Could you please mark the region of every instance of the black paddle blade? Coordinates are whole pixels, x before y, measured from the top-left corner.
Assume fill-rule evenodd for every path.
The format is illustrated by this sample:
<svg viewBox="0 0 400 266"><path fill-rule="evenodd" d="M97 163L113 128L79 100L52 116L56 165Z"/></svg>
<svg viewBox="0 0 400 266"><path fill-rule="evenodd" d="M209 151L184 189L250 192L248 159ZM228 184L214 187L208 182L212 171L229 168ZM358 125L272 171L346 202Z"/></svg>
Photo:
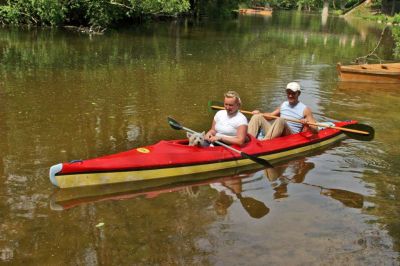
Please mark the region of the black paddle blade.
<svg viewBox="0 0 400 266"><path fill-rule="evenodd" d="M370 141L374 139L374 129L370 126L363 124L351 124L343 126L345 128L363 131L367 132L370 134L354 133L355 132L341 131L349 137L357 140L364 141Z"/></svg>
<svg viewBox="0 0 400 266"><path fill-rule="evenodd" d="M243 152L241 152L242 157L246 158L251 160L268 168L273 168L273 167L268 161L261 158L256 157Z"/></svg>
<svg viewBox="0 0 400 266"><path fill-rule="evenodd" d="M183 128L177 121L170 117L168 117L168 122L169 124L173 129L180 130Z"/></svg>

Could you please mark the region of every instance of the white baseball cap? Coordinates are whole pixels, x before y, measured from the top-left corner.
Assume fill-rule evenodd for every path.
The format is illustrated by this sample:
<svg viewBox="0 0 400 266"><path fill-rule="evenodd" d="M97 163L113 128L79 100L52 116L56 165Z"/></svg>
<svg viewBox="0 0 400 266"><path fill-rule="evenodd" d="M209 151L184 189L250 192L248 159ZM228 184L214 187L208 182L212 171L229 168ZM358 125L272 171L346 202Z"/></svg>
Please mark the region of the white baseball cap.
<svg viewBox="0 0 400 266"><path fill-rule="evenodd" d="M288 89L294 92L301 91L301 87L299 83L295 82L291 82L287 84L286 89Z"/></svg>

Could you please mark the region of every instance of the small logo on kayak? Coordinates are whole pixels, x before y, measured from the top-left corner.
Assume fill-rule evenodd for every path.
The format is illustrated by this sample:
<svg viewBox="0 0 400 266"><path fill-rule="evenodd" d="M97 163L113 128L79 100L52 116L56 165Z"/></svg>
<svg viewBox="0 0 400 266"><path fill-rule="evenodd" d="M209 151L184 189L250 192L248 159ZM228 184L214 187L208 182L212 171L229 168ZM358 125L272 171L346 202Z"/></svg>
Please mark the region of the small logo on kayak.
<svg viewBox="0 0 400 266"><path fill-rule="evenodd" d="M137 148L136 150L141 153L148 153L151 151L146 148Z"/></svg>

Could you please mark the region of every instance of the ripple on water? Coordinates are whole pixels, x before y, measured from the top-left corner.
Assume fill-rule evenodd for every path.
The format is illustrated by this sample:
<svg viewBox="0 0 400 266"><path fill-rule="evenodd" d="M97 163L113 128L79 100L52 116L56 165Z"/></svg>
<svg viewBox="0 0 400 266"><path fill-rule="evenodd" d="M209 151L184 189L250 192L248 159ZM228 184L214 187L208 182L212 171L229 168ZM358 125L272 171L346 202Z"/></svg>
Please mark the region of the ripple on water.
<svg viewBox="0 0 400 266"><path fill-rule="evenodd" d="M37 193L36 187L26 188L29 186L28 177L19 175L12 174L12 175L7 176L5 183L6 187L6 195L7 199L6 202L11 214L21 218L34 219L38 217L46 217L47 215L45 211L48 204L48 195L43 193Z"/></svg>

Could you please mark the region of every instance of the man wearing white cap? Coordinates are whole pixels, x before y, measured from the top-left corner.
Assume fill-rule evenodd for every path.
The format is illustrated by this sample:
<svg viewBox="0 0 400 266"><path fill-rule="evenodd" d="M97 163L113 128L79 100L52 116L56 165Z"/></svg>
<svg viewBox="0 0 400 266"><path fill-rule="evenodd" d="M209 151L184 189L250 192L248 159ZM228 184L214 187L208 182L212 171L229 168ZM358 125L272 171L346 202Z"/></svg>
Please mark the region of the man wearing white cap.
<svg viewBox="0 0 400 266"><path fill-rule="evenodd" d="M271 139L282 136L285 136L298 133L304 131L311 131L314 133L318 133L318 127L307 124L310 123L316 123L312 113L311 109L298 100L301 93L301 88L299 83L295 82L289 82L286 87L287 101L283 102L276 110L271 113L261 113L257 110L253 111L253 115L248 125L248 133L256 137L261 129L264 131L265 137L262 139ZM279 116L272 125L265 119L272 120L268 116ZM297 123L285 120L285 118L300 120L302 123Z"/></svg>

